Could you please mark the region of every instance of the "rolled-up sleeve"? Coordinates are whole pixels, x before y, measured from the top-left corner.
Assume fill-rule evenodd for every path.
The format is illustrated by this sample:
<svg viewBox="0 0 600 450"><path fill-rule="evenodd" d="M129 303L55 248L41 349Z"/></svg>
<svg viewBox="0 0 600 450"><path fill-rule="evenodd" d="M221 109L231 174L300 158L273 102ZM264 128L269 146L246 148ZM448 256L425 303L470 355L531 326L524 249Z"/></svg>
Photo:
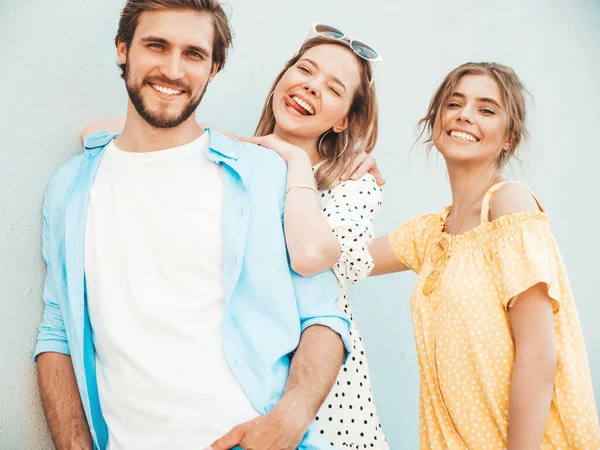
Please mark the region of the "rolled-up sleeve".
<svg viewBox="0 0 600 450"><path fill-rule="evenodd" d="M70 351L67 339L63 318L58 301L57 291L55 283L56 271L58 269L53 266L53 259L51 256L55 250L49 222L48 191L47 191L44 199L43 214L42 239L42 253L46 266L46 274L42 297L44 306L42 320L38 330L37 342L34 353L34 360L43 352L55 352L70 355Z"/></svg>
<svg viewBox="0 0 600 450"><path fill-rule="evenodd" d="M347 355L352 351L352 343L349 336L350 322L346 314L341 310L337 304L339 296L339 287L336 278L332 271L328 270L309 277L303 277L292 271L292 279L294 286L300 318L302 332L312 325L320 325L328 327L340 335L345 347Z"/></svg>

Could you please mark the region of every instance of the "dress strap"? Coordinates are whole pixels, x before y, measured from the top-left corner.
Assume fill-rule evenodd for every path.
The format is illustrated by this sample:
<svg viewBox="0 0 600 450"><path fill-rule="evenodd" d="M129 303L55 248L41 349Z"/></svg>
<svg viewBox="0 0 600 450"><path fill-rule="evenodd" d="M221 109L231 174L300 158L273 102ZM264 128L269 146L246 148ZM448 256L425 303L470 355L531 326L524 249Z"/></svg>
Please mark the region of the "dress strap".
<svg viewBox="0 0 600 450"><path fill-rule="evenodd" d="M529 191L535 200L541 212L546 212L535 195L528 186L521 182L512 180L507 181L501 182L494 185L488 189L484 196L481 209L481 218L480 216L481 223L489 222L489 211L491 200L494 194L507 183L517 183L522 185L526 187Z"/></svg>

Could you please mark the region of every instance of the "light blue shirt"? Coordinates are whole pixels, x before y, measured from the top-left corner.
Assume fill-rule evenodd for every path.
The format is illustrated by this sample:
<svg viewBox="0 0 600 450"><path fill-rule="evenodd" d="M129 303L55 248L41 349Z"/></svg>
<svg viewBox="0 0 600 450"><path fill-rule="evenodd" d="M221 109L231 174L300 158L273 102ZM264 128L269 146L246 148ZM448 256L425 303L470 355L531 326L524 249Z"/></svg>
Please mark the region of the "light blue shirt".
<svg viewBox="0 0 600 450"><path fill-rule="evenodd" d="M223 286L225 309L222 337L226 357L233 373L257 411L265 415L275 406L282 396L289 373L291 353L296 349L302 331L314 324L325 325L340 334L347 350L351 349L348 318L337 306L339 291L335 276L329 270L307 278L301 277L290 269L283 229L283 214L287 169L284 161L273 152L254 145L231 140L216 131L208 130L211 134L207 158L224 167L223 238ZM84 263L84 237L87 208L92 185L106 145L117 136L103 131L86 136L84 153L73 158L60 168L50 182L44 198L42 249L47 268L43 294L44 310L34 356L44 352L56 352L71 355L80 394L96 448L102 450L107 447L108 433L100 406L96 376L96 361L91 326L87 309ZM320 449L328 446L316 432L313 423L303 439L299 449ZM198 200L210 193L198 192Z"/></svg>

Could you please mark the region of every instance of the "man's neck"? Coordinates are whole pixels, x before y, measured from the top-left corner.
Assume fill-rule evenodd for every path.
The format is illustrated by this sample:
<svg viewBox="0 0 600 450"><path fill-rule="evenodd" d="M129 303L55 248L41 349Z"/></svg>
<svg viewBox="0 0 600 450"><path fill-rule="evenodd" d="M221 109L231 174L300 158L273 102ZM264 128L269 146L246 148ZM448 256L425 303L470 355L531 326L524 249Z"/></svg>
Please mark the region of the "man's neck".
<svg viewBox="0 0 600 450"><path fill-rule="evenodd" d="M131 103L129 103L126 121L122 133L115 139L115 143L121 150L131 152L149 152L163 150L180 146L193 141L203 134L205 130L195 121L195 115L191 115L188 119L176 127L170 128L160 128L154 127L147 123L137 112Z"/></svg>

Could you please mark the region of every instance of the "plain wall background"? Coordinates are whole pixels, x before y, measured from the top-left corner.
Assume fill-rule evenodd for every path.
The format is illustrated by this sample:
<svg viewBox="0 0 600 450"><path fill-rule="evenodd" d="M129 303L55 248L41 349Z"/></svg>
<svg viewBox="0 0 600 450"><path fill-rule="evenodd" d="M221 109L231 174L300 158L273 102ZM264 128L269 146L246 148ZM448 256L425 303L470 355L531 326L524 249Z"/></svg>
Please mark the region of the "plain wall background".
<svg viewBox="0 0 600 450"><path fill-rule="evenodd" d="M384 56L377 79L380 108L380 139L375 153L387 179L384 204L376 220L378 235L392 230L413 215L439 210L451 200L442 162L432 154L427 161L420 146L409 152L415 136L415 124L423 113L435 88L449 70L466 61L492 60L513 66L533 95L535 103L530 109L531 140L521 169L517 164L514 176L529 183L547 209L569 273L587 343L596 396L600 401L600 239L599 235L600 149L598 134L600 118L600 6L599 0L548 0L544 1L434 0L306 0L302 2L275 0L231 0L232 22L236 37L228 65L211 85L199 110L198 119L241 134L251 134L271 83L287 58L294 54L314 22L327 22L372 45ZM79 0L11 2L0 0L0 355L0 450L50 449L51 445L40 404L31 356L42 307L40 296L44 271L40 253L41 200L47 181L60 164L80 151L76 137L89 121L125 114L126 94L117 68L113 41L123 0ZM367 349L380 416L392 449L418 449L418 375L409 306L414 275L400 274L368 280L351 289L350 297Z"/></svg>

